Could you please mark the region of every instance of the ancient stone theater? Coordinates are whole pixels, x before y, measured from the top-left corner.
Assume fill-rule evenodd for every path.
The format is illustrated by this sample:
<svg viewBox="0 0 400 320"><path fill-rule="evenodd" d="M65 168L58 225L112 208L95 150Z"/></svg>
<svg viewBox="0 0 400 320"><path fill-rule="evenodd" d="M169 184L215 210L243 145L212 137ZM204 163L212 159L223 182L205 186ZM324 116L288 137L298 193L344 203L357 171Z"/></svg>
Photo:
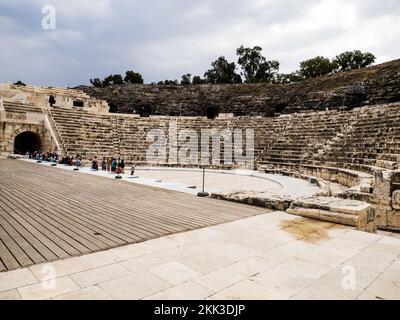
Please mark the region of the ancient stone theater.
<svg viewBox="0 0 400 320"><path fill-rule="evenodd" d="M92 159L112 156L125 159L127 166L147 167L149 172L157 172L158 168L189 170L207 168L209 176L216 172L223 172L222 184L232 171L244 169L252 177L267 175L269 180L275 180L277 190L291 178L317 190L311 194L299 194L288 182L283 193L275 192L273 188L264 190L243 182L240 190L220 189L210 193L211 201L229 206L241 205L249 210L272 209L307 218L354 227L361 231L375 233L379 230L400 231L400 59L388 63L290 84L180 85L125 85L102 88L83 86L75 88L58 88L11 84L0 84L0 150L3 161L2 183L12 189L12 176L23 168L9 166L10 162L19 163L18 159L37 151L56 152L59 157L81 157L83 167L90 166ZM168 221L170 229L155 222L154 229L134 237L129 232L129 226L118 228L109 236L88 216L79 228L70 220L76 218L60 216L50 218L39 210L38 217L30 216L19 221L17 209L11 202L0 211L16 213L0 219L0 234L14 218L33 235L40 229L39 223L53 233L45 237L49 243L57 243L57 249L44 249L32 239L22 253L17 247L8 259L5 253L0 264L6 270L43 261L95 251L188 229L187 225ZM225 151L223 137L219 140L221 147L217 153L222 157L207 162L187 163L171 156L173 142L167 139L164 157L150 158L146 154L152 142L148 138L149 130L163 130L169 134L189 128L196 131L199 141L202 129L241 131L243 135L239 142L239 154L249 153L255 155L251 168L244 168L240 161L222 162ZM190 229L235 219L223 210L220 217L217 213L204 222L194 215L190 217ZM66 186L67 179L61 180L46 192L37 187L38 195L50 194L52 189L73 194L81 192ZM32 253L25 261L17 256L28 252L31 245L41 254L37 261ZM246 148L249 129L253 130L254 142L250 149ZM4 250L0 246L0 253L12 251L13 243L11 239ZM32 173L32 179L40 180L41 173ZM182 139L176 139L177 148L185 143ZM68 232L79 234L72 241ZM43 183L50 181L52 177L44 175ZM71 223L68 230L64 230L67 219ZM116 223L105 215L104 219L112 224ZM196 201L175 198L177 202ZM246 211L245 217L255 214ZM53 206L50 200L47 209Z"/></svg>

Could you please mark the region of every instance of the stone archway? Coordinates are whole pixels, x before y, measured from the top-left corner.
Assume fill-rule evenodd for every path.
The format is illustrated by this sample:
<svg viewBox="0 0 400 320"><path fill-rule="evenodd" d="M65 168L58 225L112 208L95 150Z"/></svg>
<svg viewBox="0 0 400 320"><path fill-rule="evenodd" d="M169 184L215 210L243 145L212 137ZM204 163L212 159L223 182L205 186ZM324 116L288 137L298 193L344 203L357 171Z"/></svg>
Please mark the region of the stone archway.
<svg viewBox="0 0 400 320"><path fill-rule="evenodd" d="M41 151L42 147L42 140L39 134L36 133L31 131L25 131L15 136L14 141L14 148L13 153L16 154L26 154L26 152L28 152L32 153L36 151Z"/></svg>
<svg viewBox="0 0 400 320"><path fill-rule="evenodd" d="M42 151L42 149L46 147L46 141L44 137L44 133L42 128L38 126L30 125L23 125L18 128L11 131L12 132L8 137L5 151L10 154L13 154L15 150L15 141L17 137L25 132L29 132L32 134L37 136L40 143L41 149L35 151ZM21 138L23 137L22 135Z"/></svg>

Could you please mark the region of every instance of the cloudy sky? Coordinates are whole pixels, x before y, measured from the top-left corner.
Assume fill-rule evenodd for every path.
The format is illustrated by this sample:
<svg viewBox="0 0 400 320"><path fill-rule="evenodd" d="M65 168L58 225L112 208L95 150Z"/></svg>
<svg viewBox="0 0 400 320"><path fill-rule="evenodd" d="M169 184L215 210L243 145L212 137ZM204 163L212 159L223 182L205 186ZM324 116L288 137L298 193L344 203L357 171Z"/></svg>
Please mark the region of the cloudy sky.
<svg viewBox="0 0 400 320"><path fill-rule="evenodd" d="M295 71L300 61L320 54L331 58L344 51L357 49L370 51L378 57L378 63L400 58L400 0L208 0L0 0L0 82L21 80L30 84L56 86L72 86L88 83L89 79L132 70L142 73L146 83L167 79L179 79L183 73L202 74L209 68L211 61L224 54L230 61L236 61L235 49L241 45L250 46L260 45L267 59L276 59L281 61L281 72ZM56 10L56 30L46 30L42 28L42 7L51 4Z"/></svg>

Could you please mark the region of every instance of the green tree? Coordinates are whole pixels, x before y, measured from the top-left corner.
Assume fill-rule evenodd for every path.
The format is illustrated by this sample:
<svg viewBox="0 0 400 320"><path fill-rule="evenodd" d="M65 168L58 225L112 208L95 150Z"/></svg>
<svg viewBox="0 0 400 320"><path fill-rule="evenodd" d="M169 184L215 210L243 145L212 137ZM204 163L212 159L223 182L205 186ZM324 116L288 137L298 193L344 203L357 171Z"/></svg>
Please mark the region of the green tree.
<svg viewBox="0 0 400 320"><path fill-rule="evenodd" d="M206 82L205 80L200 77L201 76L195 75L197 76L193 76L192 83L192 84L196 85L201 84L205 84Z"/></svg>
<svg viewBox="0 0 400 320"><path fill-rule="evenodd" d="M363 68L368 66L375 62L376 58L372 53L368 52L361 52L359 49L354 51L347 51L339 55L334 58L333 62L338 70L339 71L347 71L355 69Z"/></svg>
<svg viewBox="0 0 400 320"><path fill-rule="evenodd" d="M245 82L250 83L258 83L262 82L267 83L273 83L278 73L280 64L277 60L267 61L265 57L261 55L262 48L258 46L251 48L246 48L242 45L236 52L239 57L238 62L242 69L242 74L245 78Z"/></svg>
<svg viewBox="0 0 400 320"><path fill-rule="evenodd" d="M180 78L182 79L180 83L182 85L190 85L191 83L191 74L189 73L184 75Z"/></svg>
<svg viewBox="0 0 400 320"><path fill-rule="evenodd" d="M93 78L95 79L90 79L90 83L95 87L101 87L103 86L103 82L98 78Z"/></svg>
<svg viewBox="0 0 400 320"><path fill-rule="evenodd" d="M204 77L208 83L218 84L222 84L241 83L242 81L240 75L236 73L236 67L235 62L229 63L224 56L221 56L211 64L212 68L207 71L204 75Z"/></svg>
<svg viewBox="0 0 400 320"><path fill-rule="evenodd" d="M317 56L317 57L304 61L300 63L300 68L299 73L303 78L308 79L313 78L332 73L336 68L335 64L331 62L331 60L327 58L321 56Z"/></svg>
<svg viewBox="0 0 400 320"><path fill-rule="evenodd" d="M113 74L115 75L110 75L104 79L103 84L103 86L116 85L120 85L124 83L124 81L121 75L119 74Z"/></svg>
<svg viewBox="0 0 400 320"><path fill-rule="evenodd" d="M144 81L142 75L133 71L126 71L125 78L124 76L124 81L125 83L136 84L143 84Z"/></svg>

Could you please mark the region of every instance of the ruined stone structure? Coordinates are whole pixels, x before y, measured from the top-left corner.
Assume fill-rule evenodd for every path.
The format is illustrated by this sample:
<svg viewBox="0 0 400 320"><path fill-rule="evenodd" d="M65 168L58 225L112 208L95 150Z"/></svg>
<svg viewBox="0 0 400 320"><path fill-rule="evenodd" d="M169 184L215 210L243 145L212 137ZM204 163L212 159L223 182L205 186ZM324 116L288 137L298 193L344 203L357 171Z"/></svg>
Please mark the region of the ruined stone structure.
<svg viewBox="0 0 400 320"><path fill-rule="evenodd" d="M186 116L206 116L213 117L220 113L232 113L236 116L254 115L269 116L284 113L307 112L334 110L347 110L364 105L372 105L396 102L400 101L400 60L397 60L368 68L334 74L292 84L275 85L255 84L167 86L161 85L127 85L98 88L82 86L78 87L90 95L109 102L111 112L128 113L138 114L142 116L155 115Z"/></svg>
<svg viewBox="0 0 400 320"><path fill-rule="evenodd" d="M53 106L60 106L64 108L70 108L74 107L95 113L108 111L108 106L106 102L94 99L82 92L60 88L42 88L31 86L19 86L8 84L0 84L0 154L25 153L26 151L53 150L57 149L61 152L62 148L59 143L59 139L51 121L48 110Z"/></svg>
<svg viewBox="0 0 400 320"><path fill-rule="evenodd" d="M120 105L119 111L125 110L133 102L137 111L144 106L152 107L151 113L164 113L168 115L144 117L136 114L109 113L109 105L79 90L1 85L0 90L0 150L3 155L37 150L50 151L57 150L60 155L81 155L86 161L94 156L119 156L130 162L158 165L181 166L194 165L170 159L171 141L167 142L165 160L146 158L147 149L154 141L147 138L150 129L160 129L175 135L183 129L191 128L197 131L196 145L200 146L201 129L212 129L218 132L254 129L254 143L255 169L309 180L320 185L323 190L317 199L263 199L246 195L242 197L221 195L217 197L275 208L304 216L353 225L362 230L373 231L376 225L382 228L400 228L400 115L399 82L400 69L394 70L394 66L400 66L400 60L365 70L360 70L333 76L292 85L271 87L259 85L181 87L137 86L128 86L135 94L135 101ZM343 104L343 85L351 79L362 82L368 100L369 106L346 108ZM273 117L265 117L266 110L271 107L274 113L283 96L289 104L279 112L288 113ZM319 80L321 92L307 90L290 95L287 90L298 90L314 86ZM205 90L205 87L219 94L199 97L190 90ZM177 105L181 105L181 113L198 116L168 116ZM207 117L207 106L218 107L219 114ZM227 167L220 160L208 162L209 167ZM115 91L115 99L125 99L125 95L120 93L121 88L108 88ZM330 200L346 199L347 206L341 206ZM286 88L285 94L274 96L273 90L282 90ZM177 139L178 149L186 143L186 139ZM242 163L230 163L227 168L240 167ZM183 92L192 97L181 101ZM245 135L241 144L244 151L247 136ZM330 105L330 111L319 111ZM360 211L350 209L352 205L357 206ZM330 81L340 84L335 89ZM300 110L308 111L301 113L291 113ZM223 144L219 153L223 157ZM99 89L87 89L88 93ZM244 113L248 114L244 116L233 116ZM236 94L229 95L236 88ZM227 100L226 108L221 108ZM166 109L171 102L171 109Z"/></svg>

